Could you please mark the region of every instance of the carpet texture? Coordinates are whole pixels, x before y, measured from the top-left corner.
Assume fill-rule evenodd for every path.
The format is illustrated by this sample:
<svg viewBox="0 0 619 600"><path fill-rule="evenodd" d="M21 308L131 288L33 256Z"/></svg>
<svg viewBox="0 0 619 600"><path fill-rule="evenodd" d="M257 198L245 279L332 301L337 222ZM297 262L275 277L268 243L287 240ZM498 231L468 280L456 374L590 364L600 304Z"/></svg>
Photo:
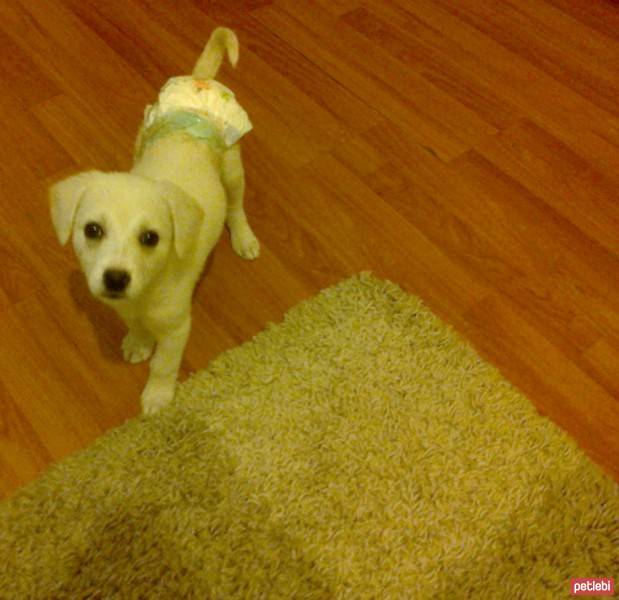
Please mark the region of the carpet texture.
<svg viewBox="0 0 619 600"><path fill-rule="evenodd" d="M87 450L54 466L39 480L0 505L0 598L201 598L321 598L518 599L569 598L569 578L619 576L619 486L603 476L559 429L536 414L530 403L418 301L395 286L365 274L348 280L291 309L281 324L271 326L252 341L224 354L181 386L175 404L154 417L133 419L107 434Z"/></svg>

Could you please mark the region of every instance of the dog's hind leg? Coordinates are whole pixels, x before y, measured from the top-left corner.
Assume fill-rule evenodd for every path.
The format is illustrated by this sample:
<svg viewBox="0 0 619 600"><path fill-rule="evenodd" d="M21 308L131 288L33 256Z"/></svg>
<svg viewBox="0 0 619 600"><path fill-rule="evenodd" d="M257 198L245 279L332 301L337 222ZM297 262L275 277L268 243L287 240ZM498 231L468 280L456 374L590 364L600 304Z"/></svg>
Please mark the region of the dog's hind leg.
<svg viewBox="0 0 619 600"><path fill-rule="evenodd" d="M233 249L242 258L251 260L258 257L260 248L259 242L251 229L247 219L243 204L245 182L244 171L241 156L240 147L237 143L224 153L222 164L222 179L227 197L227 211L226 222L230 232Z"/></svg>

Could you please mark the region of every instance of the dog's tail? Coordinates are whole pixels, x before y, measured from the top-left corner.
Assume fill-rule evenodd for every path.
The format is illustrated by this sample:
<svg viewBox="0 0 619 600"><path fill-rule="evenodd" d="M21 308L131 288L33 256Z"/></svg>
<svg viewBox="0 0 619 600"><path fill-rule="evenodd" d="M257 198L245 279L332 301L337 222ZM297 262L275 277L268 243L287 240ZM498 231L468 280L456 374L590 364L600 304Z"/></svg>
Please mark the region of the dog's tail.
<svg viewBox="0 0 619 600"><path fill-rule="evenodd" d="M238 38L232 30L224 27L219 27L214 30L209 39L202 54L195 65L193 72L193 77L200 79L214 79L223 61L225 51L232 66L236 66L238 60L239 48Z"/></svg>

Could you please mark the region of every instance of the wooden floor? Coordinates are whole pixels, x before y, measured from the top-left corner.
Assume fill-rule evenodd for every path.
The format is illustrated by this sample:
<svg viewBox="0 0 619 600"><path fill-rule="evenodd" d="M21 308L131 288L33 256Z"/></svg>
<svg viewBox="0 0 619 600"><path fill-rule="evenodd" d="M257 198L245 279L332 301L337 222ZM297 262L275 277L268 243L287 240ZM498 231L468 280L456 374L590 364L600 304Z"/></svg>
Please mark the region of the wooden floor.
<svg viewBox="0 0 619 600"><path fill-rule="evenodd" d="M196 296L193 329L183 364L183 376L204 366L219 353L248 339L299 301L356 272L369 270L422 297L435 312L456 327L546 414L571 433L593 458L619 480L619 6L611 0L300 0L191 2L187 0L5 0L0 5L0 126L2 130L0 225L0 493L6 495L37 476L51 463L86 446L105 431L139 413L139 397L148 369L124 364L118 349L125 330L114 314L90 297L71 250L58 246L49 219L45 189L50 182L80 169L128 169L134 136L145 106L169 76L188 73L215 24L233 26L242 41L238 70L223 69L220 79L234 89L256 126L243 145L248 180L247 209L262 246L262 258L250 264L234 256L225 235Z"/></svg>

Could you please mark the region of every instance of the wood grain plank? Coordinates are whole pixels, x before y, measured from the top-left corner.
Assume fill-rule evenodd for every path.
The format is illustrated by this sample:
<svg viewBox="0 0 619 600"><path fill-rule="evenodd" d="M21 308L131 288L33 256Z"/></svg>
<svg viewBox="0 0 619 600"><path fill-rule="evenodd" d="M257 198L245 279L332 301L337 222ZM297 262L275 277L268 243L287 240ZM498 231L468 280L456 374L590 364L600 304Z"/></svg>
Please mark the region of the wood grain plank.
<svg viewBox="0 0 619 600"><path fill-rule="evenodd" d="M493 87L499 97L505 100L522 112L531 120L571 147L574 151L608 171L619 171L619 157L616 150L619 145L619 125L615 116L589 102L569 87L554 79L502 44L492 39L454 14L451 3L445 4L445 8L430 0L419 0L413 3L397 0L396 4L430 27L441 32L442 44L435 49L441 60L448 56L447 61L456 61L472 82Z"/></svg>
<svg viewBox="0 0 619 600"><path fill-rule="evenodd" d="M300 51L312 55L321 67L350 90L354 90L369 103L409 132L415 138L446 160L463 153L475 140L492 133L494 129L484 122L453 98L424 79L413 70L405 68L387 53L378 48L341 20L329 18L301 5L284 0L278 0L277 9L270 7L256 11L256 17L283 37L283 32L288 32L285 40ZM319 43L320 37L330 39L332 50ZM310 31L318 32L319 36L311 35ZM438 118L439 110L442 118Z"/></svg>
<svg viewBox="0 0 619 600"><path fill-rule="evenodd" d="M601 338L584 351L583 356L583 361L584 367L589 375L600 383L606 390L611 397L615 399L619 398L619 382L615 376L619 362L619 345L605 338Z"/></svg>
<svg viewBox="0 0 619 600"><path fill-rule="evenodd" d="M58 88L46 74L44 69L39 69L24 50L17 44L4 31L0 31L0 46L3 50L4 55L11 58L0 62L0 76L4 82L5 90L10 90L11 95L18 98L27 108L59 93Z"/></svg>
<svg viewBox="0 0 619 600"><path fill-rule="evenodd" d="M327 155L315 161L304 169L304 191L315 198L319 198L324 207L314 200L311 210L315 212L318 220L321 214L329 214L334 226L332 229L319 232L331 249L339 255L346 255L353 271L370 270L381 276L398 279L400 273L407 272L407 287L412 285L412 291L428 301L439 314L449 314L454 322L461 313L487 295L488 290L479 280L472 278L445 255L440 247L432 244L424 233L408 220L402 220L387 202L371 193L366 185L334 158ZM441 270L438 277L437 267Z"/></svg>
<svg viewBox="0 0 619 600"><path fill-rule="evenodd" d="M40 0L34 10L32 4L15 0L8 0L0 5L0 22L4 31L30 58L39 69L44 70L61 92L80 98L100 114L106 114L107 127L113 127L118 140L130 155L136 126L142 117L144 105L156 92L139 73L134 72L104 41L92 35L89 29L62 4L51 0ZM83 58L87 56L95 57L97 68L93 69ZM116 110L110 111L110 106L114 106Z"/></svg>
<svg viewBox="0 0 619 600"><path fill-rule="evenodd" d="M605 35L613 38L619 42L619 14L616 9L616 2L613 0L545 0L546 4L551 4L562 12L571 16L581 22Z"/></svg>
<svg viewBox="0 0 619 600"><path fill-rule="evenodd" d="M0 498L7 497L13 490L34 479L48 466L52 459L33 428L29 418L22 413L21 406L22 397L12 395L0 376Z"/></svg>
<svg viewBox="0 0 619 600"><path fill-rule="evenodd" d="M77 98L62 93L36 105L32 111L42 128L50 134L70 159L70 168L56 169L54 180L62 172L67 174L80 170L87 170L95 168L99 170L118 170L130 168L131 163L130 156L116 137L115 131L107 127L107 123L100 120L96 111ZM92 139L97 139L97 144L93 146ZM139 127L136 123L135 132L137 133ZM71 114L71 119L67 119L67 114Z"/></svg>
<svg viewBox="0 0 619 600"><path fill-rule="evenodd" d="M6 335L0 342L0 352L3 357L2 383L9 396L19 402L20 411L29 422L33 433L45 449L47 456L39 456L43 461L58 460L88 443L102 432L92 416L79 409L78 397L70 380L65 380L50 367L49 356L32 338L22 318L12 313L3 316L3 329ZM14 340L20 340L19 346L15 345ZM33 445L32 441L26 443Z"/></svg>
<svg viewBox="0 0 619 600"><path fill-rule="evenodd" d="M597 241L584 235L574 226L478 154L473 151L453 165L467 189L471 191L470 202L474 197L479 202L477 211L471 206L470 214L479 220L479 225L495 236L495 251L516 268L524 270L527 274L526 289L518 295L519 281L513 291L519 303L528 303L531 314L540 305L539 298L550 296L553 321L552 332L559 336L576 312L593 311L597 320L614 339L619 335L619 283L615 276L619 269L619 257L603 248ZM497 210L501 206L508 208L508 218L502 228L499 220L485 221L490 207ZM551 328L546 326L547 335L551 335ZM546 318L541 313L539 319ZM568 341L569 335L563 340Z"/></svg>
<svg viewBox="0 0 619 600"><path fill-rule="evenodd" d="M470 24L517 55L523 58L556 80L568 86L601 108L619 116L616 100L619 90L619 42L607 36L586 28L561 11L535 0L504 1L500 3L484 0L465 6L445 0L439 0L436 4L441 5L463 21Z"/></svg>
<svg viewBox="0 0 619 600"><path fill-rule="evenodd" d="M445 45L442 32L425 23L400 7L387 3L375 1L344 14L342 20L361 33L375 45L383 49L406 65L413 65L429 83L455 99L486 123L498 130L502 129L517 119L519 112L504 98L499 98L492 86L479 83L472 85L467 75L462 73L457 56L450 51L444 54L439 51Z"/></svg>
<svg viewBox="0 0 619 600"><path fill-rule="evenodd" d="M473 151L447 166L441 166L392 127L386 126L370 134L373 140L384 152L388 152L402 183L385 193L385 200L410 222L414 223L457 263L466 267L493 288L501 291L523 305L539 326L545 323L548 334L574 356L579 352L578 340L571 337L568 327L577 311L595 310L596 317L613 337L619 333L618 291L613 276L619 267L616 256L606 251L514 181Z"/></svg>
<svg viewBox="0 0 619 600"><path fill-rule="evenodd" d="M156 89L172 74L188 73L198 50L195 45L200 40L189 40L179 31L172 30L159 21L153 19L147 7L137 3L130 4L116 1L98 2L94 0L66 0L63 4L91 31L119 56L129 68L150 83ZM117 18L122 10L122 19ZM139 44L134 43L136 39L140 40Z"/></svg>
<svg viewBox="0 0 619 600"><path fill-rule="evenodd" d="M11 127L5 127L3 134L3 144L0 144L0 171L4 185L4 193L10 195L15 193L19 194L23 188L25 180L33 178L36 180L48 177L54 173L72 164L70 157L65 153L62 147L45 129L41 128L31 111L24 107L22 100L9 89L0 100L0 120L6 124L10 123Z"/></svg>
<svg viewBox="0 0 619 600"><path fill-rule="evenodd" d="M615 254L619 254L619 205L616 200L619 178L602 172L536 124L525 120L496 135L483 141L476 149L483 156L520 183L593 239Z"/></svg>

